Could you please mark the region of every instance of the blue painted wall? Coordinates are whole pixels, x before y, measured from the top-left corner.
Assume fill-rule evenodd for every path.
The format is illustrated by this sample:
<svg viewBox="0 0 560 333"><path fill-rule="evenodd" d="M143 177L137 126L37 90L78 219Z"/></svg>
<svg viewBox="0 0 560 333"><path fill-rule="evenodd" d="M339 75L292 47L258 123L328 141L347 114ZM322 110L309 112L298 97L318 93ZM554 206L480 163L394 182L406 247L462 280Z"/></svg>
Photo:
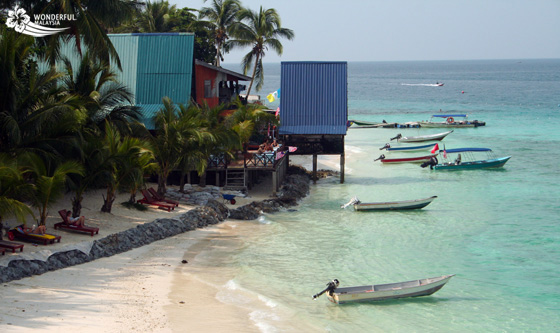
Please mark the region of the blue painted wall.
<svg viewBox="0 0 560 333"><path fill-rule="evenodd" d="M280 110L280 122L279 135L285 135L326 134L345 135L347 130L347 112L348 107L347 86L347 62L281 62L281 89Z"/></svg>

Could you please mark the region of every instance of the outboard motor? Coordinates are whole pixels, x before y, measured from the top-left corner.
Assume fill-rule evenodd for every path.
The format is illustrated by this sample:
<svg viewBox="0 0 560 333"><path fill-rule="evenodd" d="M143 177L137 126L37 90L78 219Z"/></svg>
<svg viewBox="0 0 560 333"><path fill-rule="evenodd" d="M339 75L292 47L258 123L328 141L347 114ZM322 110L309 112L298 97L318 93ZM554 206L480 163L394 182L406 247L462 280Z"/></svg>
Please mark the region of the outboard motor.
<svg viewBox="0 0 560 333"><path fill-rule="evenodd" d="M433 156L432 156L429 161L425 162L420 165L423 169L424 168L428 166L430 166L430 169L434 169L432 168L439 163L437 157Z"/></svg>
<svg viewBox="0 0 560 333"><path fill-rule="evenodd" d="M313 300L315 300L320 296L326 292L332 293L339 285L339 281L336 279L333 280L327 283L327 288L326 288L322 291L312 296L313 298Z"/></svg>
<svg viewBox="0 0 560 333"><path fill-rule="evenodd" d="M354 197L347 203L343 205L341 205L341 209L344 209L349 206L352 205L360 203L360 201L357 197L356 195L355 197Z"/></svg>
<svg viewBox="0 0 560 333"><path fill-rule="evenodd" d="M399 135L398 133L396 137L395 135L395 137L390 139L392 141L393 140L402 138L402 136L399 132Z"/></svg>
<svg viewBox="0 0 560 333"><path fill-rule="evenodd" d="M390 144L388 143L387 143L382 147L378 149L381 150L391 148Z"/></svg>
<svg viewBox="0 0 560 333"><path fill-rule="evenodd" d="M385 159L385 155L383 154L381 155L376 159L374 161Z"/></svg>

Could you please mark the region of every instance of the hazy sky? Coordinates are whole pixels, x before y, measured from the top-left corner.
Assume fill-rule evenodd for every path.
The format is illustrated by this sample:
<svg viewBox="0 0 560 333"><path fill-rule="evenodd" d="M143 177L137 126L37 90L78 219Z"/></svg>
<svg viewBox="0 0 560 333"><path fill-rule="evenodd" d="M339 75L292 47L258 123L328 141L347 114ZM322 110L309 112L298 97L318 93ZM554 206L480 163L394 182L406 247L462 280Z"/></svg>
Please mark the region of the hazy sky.
<svg viewBox="0 0 560 333"><path fill-rule="evenodd" d="M496 59L543 58L560 58L560 0L336 0L241 0L243 6L257 11L261 5L265 8L275 8L281 17L283 27L292 29L295 33L295 40L282 40L285 53L280 57L270 50L263 61L269 62L309 60L364 61ZM188 7L199 9L211 3L200 0L168 0L179 8ZM225 54L225 63L238 63L249 49Z"/></svg>

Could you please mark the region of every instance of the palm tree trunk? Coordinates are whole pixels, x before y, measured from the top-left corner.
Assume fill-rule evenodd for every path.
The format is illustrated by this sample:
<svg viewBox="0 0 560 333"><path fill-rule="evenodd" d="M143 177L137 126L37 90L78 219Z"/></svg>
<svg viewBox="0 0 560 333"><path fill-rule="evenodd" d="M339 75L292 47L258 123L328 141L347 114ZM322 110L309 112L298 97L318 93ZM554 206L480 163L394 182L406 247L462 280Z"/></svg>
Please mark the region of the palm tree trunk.
<svg viewBox="0 0 560 333"><path fill-rule="evenodd" d="M114 193L111 188L107 188L107 197L103 196L104 202L103 207L102 205L101 211L104 212L110 213L112 208L112 205L116 197L114 194Z"/></svg>
<svg viewBox="0 0 560 333"><path fill-rule="evenodd" d="M81 214L81 210L82 206L81 203L83 199L84 198L80 195L76 194L76 196L71 200L72 204L72 215L73 217L80 216Z"/></svg>
<svg viewBox="0 0 560 333"><path fill-rule="evenodd" d="M180 179L180 185L179 192L184 193L185 178L186 172L183 170L181 170Z"/></svg>
<svg viewBox="0 0 560 333"><path fill-rule="evenodd" d="M167 177L164 172L163 174L158 174L158 188L157 190L158 194L163 195L166 193L166 183Z"/></svg>
<svg viewBox="0 0 560 333"><path fill-rule="evenodd" d="M219 43L217 43L217 48L216 46L217 51L216 55L216 59L215 64L216 62L216 67L220 67L220 54L221 44Z"/></svg>
<svg viewBox="0 0 560 333"><path fill-rule="evenodd" d="M254 81L256 73L256 69L259 59L260 56L257 54L254 67L252 76L251 81L249 87L247 91L247 96L246 94L247 101Z"/></svg>

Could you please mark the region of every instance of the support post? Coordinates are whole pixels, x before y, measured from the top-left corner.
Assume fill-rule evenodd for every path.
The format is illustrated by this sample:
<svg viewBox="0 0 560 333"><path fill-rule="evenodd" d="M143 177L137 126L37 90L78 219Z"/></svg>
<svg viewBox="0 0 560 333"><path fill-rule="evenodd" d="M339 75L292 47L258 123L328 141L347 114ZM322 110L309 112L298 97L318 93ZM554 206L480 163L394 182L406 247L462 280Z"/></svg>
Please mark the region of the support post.
<svg viewBox="0 0 560 333"><path fill-rule="evenodd" d="M342 184L344 183L344 179L345 163L345 153L343 152L340 156L340 183Z"/></svg>
<svg viewBox="0 0 560 333"><path fill-rule="evenodd" d="M275 198L276 197L278 188L278 177L276 169L272 172L272 194Z"/></svg>
<svg viewBox="0 0 560 333"><path fill-rule="evenodd" d="M317 154L314 153L313 156L313 171L312 173L313 183L316 184L317 178Z"/></svg>

